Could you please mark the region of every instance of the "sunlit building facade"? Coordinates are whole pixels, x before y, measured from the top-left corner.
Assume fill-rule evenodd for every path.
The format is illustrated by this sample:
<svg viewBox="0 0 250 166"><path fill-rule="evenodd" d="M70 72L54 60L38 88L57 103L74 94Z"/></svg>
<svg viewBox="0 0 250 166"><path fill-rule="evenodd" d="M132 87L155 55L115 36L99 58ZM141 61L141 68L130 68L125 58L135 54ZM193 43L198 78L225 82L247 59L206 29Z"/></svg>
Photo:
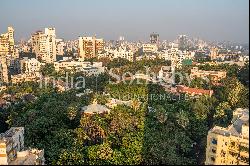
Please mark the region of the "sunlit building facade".
<svg viewBox="0 0 250 166"><path fill-rule="evenodd" d="M232 124L225 128L223 127L216 126L211 129L208 133L207 140L206 157L206 160L205 164L208 165L248 165L249 163L249 109L243 109L239 108L234 111L233 116Z"/></svg>

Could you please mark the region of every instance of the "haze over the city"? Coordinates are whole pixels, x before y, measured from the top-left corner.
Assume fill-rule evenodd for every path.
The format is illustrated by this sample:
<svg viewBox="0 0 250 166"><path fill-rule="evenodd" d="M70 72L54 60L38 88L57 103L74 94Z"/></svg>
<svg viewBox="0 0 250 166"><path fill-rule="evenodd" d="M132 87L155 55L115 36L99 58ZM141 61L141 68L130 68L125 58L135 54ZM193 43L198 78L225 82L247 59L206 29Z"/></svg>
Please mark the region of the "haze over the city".
<svg viewBox="0 0 250 166"><path fill-rule="evenodd" d="M38 0L34 1L30 0L10 0L8 1L0 1L0 31L4 32L7 26L13 26L15 29L15 36L17 40L24 39L28 39L32 33L38 30L42 30L46 27L55 27L57 32L57 36L66 39L77 39L78 36L89 35L96 35L107 40L116 39L120 36L124 36L128 40L148 40L149 33L156 32L160 34L160 39L172 40L179 34L187 34L188 36L197 37L207 40L215 40L220 41L224 40L242 43L249 43L249 1L247 0L164 0L128 0L124 1L110 0L72 0L74 1L66 0Z"/></svg>

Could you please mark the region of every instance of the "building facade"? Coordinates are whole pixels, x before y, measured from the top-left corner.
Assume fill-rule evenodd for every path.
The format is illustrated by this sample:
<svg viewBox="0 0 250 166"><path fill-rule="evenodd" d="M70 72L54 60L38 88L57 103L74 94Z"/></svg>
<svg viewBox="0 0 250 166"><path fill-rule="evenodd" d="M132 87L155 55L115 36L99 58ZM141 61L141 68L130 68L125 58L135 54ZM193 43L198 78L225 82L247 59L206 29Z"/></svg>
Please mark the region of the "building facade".
<svg viewBox="0 0 250 166"><path fill-rule="evenodd" d="M21 73L30 73L39 72L42 65L45 65L45 63L42 63L38 61L38 60L34 58L28 59L29 58L25 58L21 60L20 59L20 63Z"/></svg>
<svg viewBox="0 0 250 166"><path fill-rule="evenodd" d="M159 42L159 34L153 33L151 34L150 35L150 43L153 44L157 44L158 46Z"/></svg>
<svg viewBox="0 0 250 166"><path fill-rule="evenodd" d="M14 29L12 27L8 27L8 32L0 35L0 55L13 55L14 53Z"/></svg>
<svg viewBox="0 0 250 166"><path fill-rule="evenodd" d="M14 84L16 84L24 82L28 82L35 81L35 82L39 80L41 78L41 74L38 72L34 72L32 73L26 73L14 75L11 75L11 82Z"/></svg>
<svg viewBox="0 0 250 166"><path fill-rule="evenodd" d="M8 72L7 61L6 56L1 56L0 54L0 85L3 83L8 83L9 81L8 76Z"/></svg>
<svg viewBox="0 0 250 166"><path fill-rule="evenodd" d="M206 157L206 160L205 164L208 165L249 165L249 109L243 109L239 108L234 111L233 116L232 124L225 128L217 126L213 127L208 133L207 140Z"/></svg>
<svg viewBox="0 0 250 166"><path fill-rule="evenodd" d="M56 39L55 28L45 28L45 32L43 33L42 31L38 31L32 35L31 40L32 38L32 52L36 54L36 59L41 60L47 63L54 63L52 62L56 61Z"/></svg>
<svg viewBox="0 0 250 166"><path fill-rule="evenodd" d="M210 49L210 54L209 55L211 60L216 60L218 57L218 53L219 49L214 47Z"/></svg>
<svg viewBox="0 0 250 166"><path fill-rule="evenodd" d="M56 55L62 55L60 56L64 55L65 46L65 42L61 39L56 39Z"/></svg>
<svg viewBox="0 0 250 166"><path fill-rule="evenodd" d="M183 93L188 94L192 96L194 96L207 95L211 97L213 94L213 90L209 90L194 88L187 87L183 85L176 85L176 91L179 93Z"/></svg>
<svg viewBox="0 0 250 166"><path fill-rule="evenodd" d="M146 53L152 53L157 52L158 48L157 45L153 44L143 44L142 47L143 52Z"/></svg>
<svg viewBox="0 0 250 166"><path fill-rule="evenodd" d="M62 71L69 70L67 71L78 72L82 72L86 74L87 75L97 75L103 73L105 71L105 67L102 66L102 62L93 62L93 64L90 63L92 62L80 61L76 61L68 60L64 61L62 60L54 63L55 71L59 72Z"/></svg>
<svg viewBox="0 0 250 166"><path fill-rule="evenodd" d="M4 133L0 133L0 165L44 165L45 160L44 157L44 151L42 150L33 149L23 150L25 149L24 144L24 127L12 127Z"/></svg>
<svg viewBox="0 0 250 166"><path fill-rule="evenodd" d="M193 67L191 70L191 72L190 77L193 78L197 77L204 78L208 78L210 77L212 83L216 83L220 81L221 79L226 78L226 74L228 74L224 71L211 71L199 70L198 67Z"/></svg>
<svg viewBox="0 0 250 166"><path fill-rule="evenodd" d="M78 48L79 58L84 59L92 58L97 57L98 53L102 52L104 49L104 40L102 39L98 39L95 37L79 37L78 42Z"/></svg>

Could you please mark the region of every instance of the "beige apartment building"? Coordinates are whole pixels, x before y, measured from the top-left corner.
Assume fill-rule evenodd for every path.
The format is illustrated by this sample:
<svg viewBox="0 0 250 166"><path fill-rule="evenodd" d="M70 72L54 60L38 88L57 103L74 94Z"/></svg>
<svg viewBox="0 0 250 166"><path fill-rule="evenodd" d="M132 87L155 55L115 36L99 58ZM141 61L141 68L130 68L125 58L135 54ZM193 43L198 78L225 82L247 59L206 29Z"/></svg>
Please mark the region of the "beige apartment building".
<svg viewBox="0 0 250 166"><path fill-rule="evenodd" d="M56 39L56 54L59 55L63 56L64 54L64 50L66 45L64 41L62 40L64 39Z"/></svg>
<svg viewBox="0 0 250 166"><path fill-rule="evenodd" d="M158 48L156 44L143 44L142 47L143 52L148 53L153 53L157 52Z"/></svg>
<svg viewBox="0 0 250 166"><path fill-rule="evenodd" d="M0 55L13 55L14 53L14 29L12 27L8 27L8 29L7 33L4 33L0 35Z"/></svg>
<svg viewBox="0 0 250 166"><path fill-rule="evenodd" d="M199 70L198 67L193 67L191 70L191 72L190 77L193 78L197 77L202 78L211 78L212 83L216 83L220 81L221 79L226 78L226 74L228 74L224 71L211 71Z"/></svg>
<svg viewBox="0 0 250 166"><path fill-rule="evenodd" d="M212 47L210 50L210 54L209 55L211 60L213 60L217 59L219 54L218 55L219 49L215 47Z"/></svg>
<svg viewBox="0 0 250 166"><path fill-rule="evenodd" d="M92 58L97 57L98 53L101 53L104 49L104 40L102 39L98 39L95 37L79 37L78 42L78 47L79 58L84 59Z"/></svg>
<svg viewBox="0 0 250 166"><path fill-rule="evenodd" d="M47 63L54 63L52 62L56 61L56 50L57 52L56 45L56 39L55 28L45 28L45 32L44 33L41 31L37 31L36 33L32 34L31 41L32 39L32 52L36 54L36 59L41 60Z"/></svg>
<svg viewBox="0 0 250 166"><path fill-rule="evenodd" d="M9 82L8 75L7 61L6 56L1 56L0 54L0 86L2 82L3 84L3 82L7 83Z"/></svg>
<svg viewBox="0 0 250 166"><path fill-rule="evenodd" d="M30 149L25 150L24 143L24 127L11 127L9 130L4 133L0 133L0 165L44 165L45 160L44 157L44 150Z"/></svg>
<svg viewBox="0 0 250 166"><path fill-rule="evenodd" d="M14 75L11 75L11 82L14 84L16 84L24 82L34 82L39 81L40 77L41 79L41 74L38 72L35 72L31 73L26 73Z"/></svg>
<svg viewBox="0 0 250 166"><path fill-rule="evenodd" d="M208 165L248 165L249 163L249 109L243 109L239 108L234 111L233 116L232 124L225 128L217 126L211 129L208 133L207 139L206 158L205 164Z"/></svg>

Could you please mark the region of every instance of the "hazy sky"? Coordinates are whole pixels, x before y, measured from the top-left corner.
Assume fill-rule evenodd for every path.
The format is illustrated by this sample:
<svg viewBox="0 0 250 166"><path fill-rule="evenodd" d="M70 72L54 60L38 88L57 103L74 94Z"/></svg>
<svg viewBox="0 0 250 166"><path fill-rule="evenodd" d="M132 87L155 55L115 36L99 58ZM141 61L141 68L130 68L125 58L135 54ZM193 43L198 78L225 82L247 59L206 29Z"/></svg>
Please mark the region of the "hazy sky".
<svg viewBox="0 0 250 166"><path fill-rule="evenodd" d="M46 27L56 27L57 38L71 39L75 39L79 36L96 34L97 36L108 40L113 39L118 39L119 36L123 36L128 40L148 40L150 32L156 32L160 34L160 39L170 40L175 39L178 34L187 34L188 36L199 37L208 40L228 40L236 42L249 42L249 0L0 0L0 33L7 31L7 26L12 25L15 29L15 35L16 39L28 39L33 31L42 30Z"/></svg>

